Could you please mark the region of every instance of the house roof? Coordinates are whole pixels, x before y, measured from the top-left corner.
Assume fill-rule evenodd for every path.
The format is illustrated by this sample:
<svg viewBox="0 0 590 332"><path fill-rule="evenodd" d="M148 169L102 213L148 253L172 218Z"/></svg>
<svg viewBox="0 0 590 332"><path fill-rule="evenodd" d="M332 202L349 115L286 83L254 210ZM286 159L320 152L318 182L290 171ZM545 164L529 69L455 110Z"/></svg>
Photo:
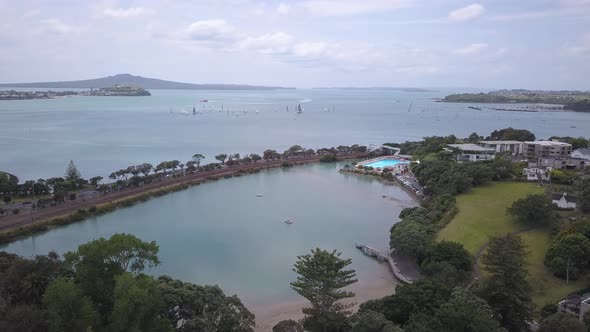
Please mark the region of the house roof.
<svg viewBox="0 0 590 332"><path fill-rule="evenodd" d="M521 144L524 142L520 141L513 141L508 140L504 141L478 141L478 143L483 144Z"/></svg>
<svg viewBox="0 0 590 332"><path fill-rule="evenodd" d="M495 152L495 149L485 148L475 144L469 143L465 143L467 144L448 144L449 147L463 151L472 151L491 152Z"/></svg>
<svg viewBox="0 0 590 332"><path fill-rule="evenodd" d="M590 155L590 148L580 148L573 151L574 152L578 152L584 155Z"/></svg>
<svg viewBox="0 0 590 332"><path fill-rule="evenodd" d="M523 143L527 144L532 145L551 146L571 146L571 144L563 142L555 141L526 141Z"/></svg>
<svg viewBox="0 0 590 332"><path fill-rule="evenodd" d="M553 201L559 201L563 197L565 198L566 202L571 203L577 203L577 196L570 195L566 193L552 193L551 197Z"/></svg>

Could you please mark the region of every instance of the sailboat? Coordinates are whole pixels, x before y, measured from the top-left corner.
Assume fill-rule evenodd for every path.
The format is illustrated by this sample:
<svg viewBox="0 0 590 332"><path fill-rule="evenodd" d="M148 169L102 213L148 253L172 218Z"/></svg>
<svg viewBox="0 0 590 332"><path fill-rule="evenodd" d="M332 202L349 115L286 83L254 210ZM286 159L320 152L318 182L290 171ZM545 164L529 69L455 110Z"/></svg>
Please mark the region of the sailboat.
<svg viewBox="0 0 590 332"><path fill-rule="evenodd" d="M193 115L196 114L196 110L194 104L193 107L192 111Z"/></svg>
<svg viewBox="0 0 590 332"><path fill-rule="evenodd" d="M298 104L297 109L297 113L300 114L303 112L301 107L300 104Z"/></svg>

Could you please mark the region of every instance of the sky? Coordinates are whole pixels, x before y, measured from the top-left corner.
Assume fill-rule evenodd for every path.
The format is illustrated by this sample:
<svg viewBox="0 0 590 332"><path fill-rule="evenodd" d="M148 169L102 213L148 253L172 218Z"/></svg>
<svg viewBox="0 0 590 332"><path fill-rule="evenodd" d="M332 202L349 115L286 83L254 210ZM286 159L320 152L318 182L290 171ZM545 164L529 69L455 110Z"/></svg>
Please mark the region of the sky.
<svg viewBox="0 0 590 332"><path fill-rule="evenodd" d="M438 0L308 0L295 1L221 0L76 1L55 0L0 0L0 83L88 79L124 73L191 83L222 83L292 86L301 88L352 86L508 88L590 90L590 0L492 0L488 1Z"/></svg>

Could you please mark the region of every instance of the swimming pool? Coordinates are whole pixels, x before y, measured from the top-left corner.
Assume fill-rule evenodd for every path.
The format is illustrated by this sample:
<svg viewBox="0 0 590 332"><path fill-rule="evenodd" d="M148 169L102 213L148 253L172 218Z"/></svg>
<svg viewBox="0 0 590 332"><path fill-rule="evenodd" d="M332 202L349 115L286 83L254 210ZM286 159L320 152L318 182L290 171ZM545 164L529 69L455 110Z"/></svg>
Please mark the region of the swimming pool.
<svg viewBox="0 0 590 332"><path fill-rule="evenodd" d="M362 165L364 166L368 166L376 168L392 167L398 164L408 164L409 162L404 160L394 159L384 159Z"/></svg>

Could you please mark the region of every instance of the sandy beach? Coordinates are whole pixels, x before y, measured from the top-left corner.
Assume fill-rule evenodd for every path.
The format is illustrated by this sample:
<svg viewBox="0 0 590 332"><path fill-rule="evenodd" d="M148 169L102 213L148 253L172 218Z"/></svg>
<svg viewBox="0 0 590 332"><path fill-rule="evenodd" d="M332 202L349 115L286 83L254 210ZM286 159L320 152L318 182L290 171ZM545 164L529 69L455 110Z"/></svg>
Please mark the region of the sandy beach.
<svg viewBox="0 0 590 332"><path fill-rule="evenodd" d="M272 327L282 320L299 320L303 318L301 310L308 302L300 296L299 299L287 302L270 304L249 306L250 310L256 315L256 332L262 332L272 331ZM380 298L393 293L398 282L393 276L386 263L379 263L375 260L375 276L369 280L360 281L348 288L356 294L355 298L351 299L348 303L353 302L356 304L353 310L357 310L359 305L367 300Z"/></svg>

